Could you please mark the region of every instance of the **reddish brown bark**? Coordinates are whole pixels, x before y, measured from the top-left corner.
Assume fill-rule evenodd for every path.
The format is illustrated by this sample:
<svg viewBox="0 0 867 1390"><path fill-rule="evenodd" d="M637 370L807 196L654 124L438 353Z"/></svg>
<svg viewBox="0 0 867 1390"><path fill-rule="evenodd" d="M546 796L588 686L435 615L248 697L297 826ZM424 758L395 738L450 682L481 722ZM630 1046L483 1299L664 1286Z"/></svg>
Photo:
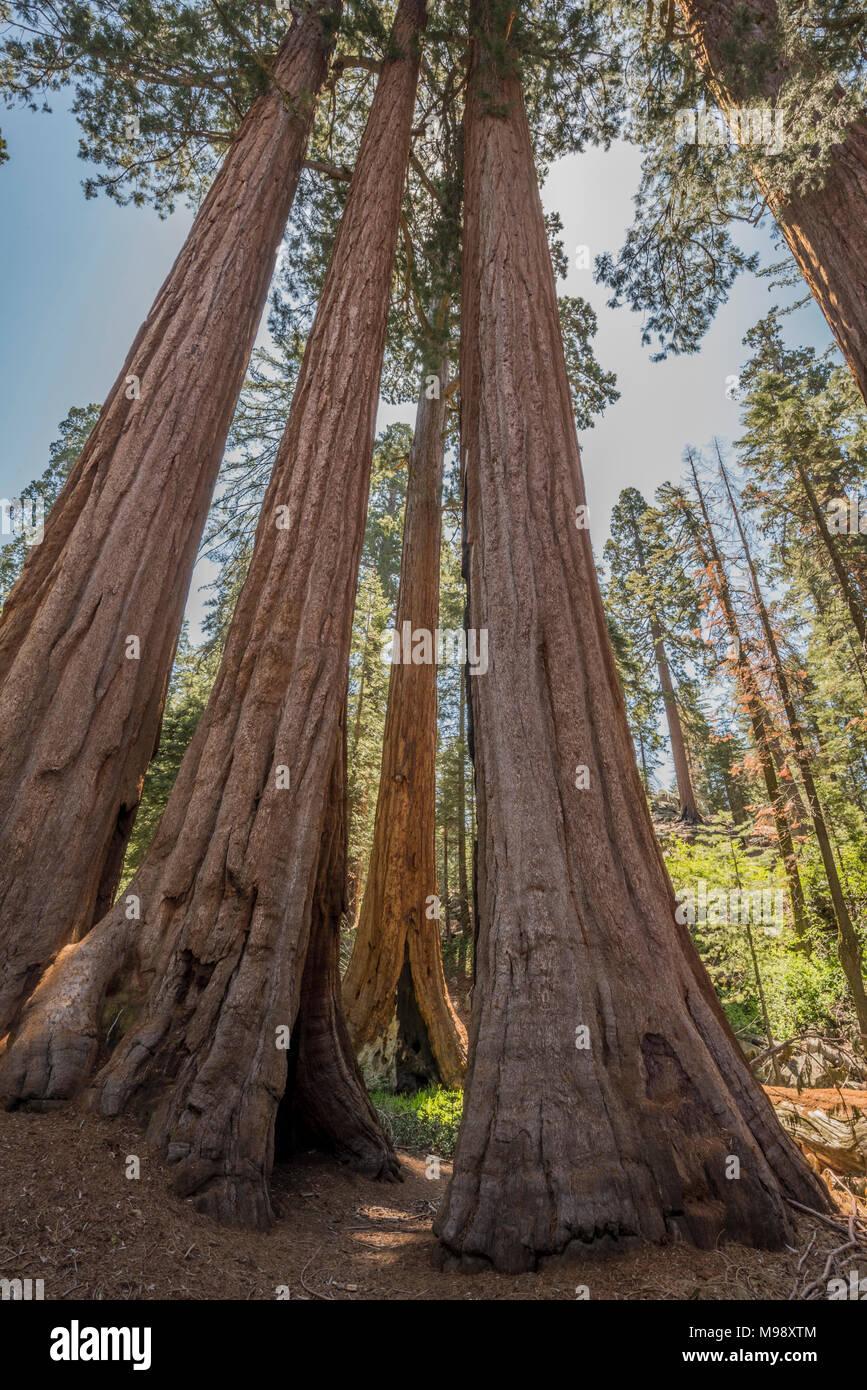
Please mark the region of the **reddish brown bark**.
<svg viewBox="0 0 867 1390"><path fill-rule="evenodd" d="M761 186L783 235L829 325L863 395L867 401L867 119L861 118L851 127L837 149L821 190L784 198ZM722 110L749 106L755 91L726 76L726 49L737 33L745 55L753 44L760 46L774 34L779 17L775 0L678 0L701 65L709 78L716 98ZM763 74L759 94L775 104L786 73L773 68Z"/></svg>
<svg viewBox="0 0 867 1390"><path fill-rule="evenodd" d="M340 925L347 911L346 890L347 827L344 719L326 805L317 882L313 900L310 940L304 967L299 1008L289 1056L289 1075L275 1123L275 1150L278 1160L296 1151L313 1147L332 1152L338 1159L373 1176L388 1179L399 1177L398 1160L383 1143L381 1129L357 1065L342 1006L339 960Z"/></svg>
<svg viewBox="0 0 867 1390"><path fill-rule="evenodd" d="M352 619L363 537L389 297L419 65L418 42L425 15L424 0L401 0L389 52L380 78L260 520L248 577L239 597L217 680L148 853L125 896L82 942L66 948L41 984L0 1067L0 1092L7 1105L69 1097L85 1082L99 1046L99 1004L114 974L133 965L144 989L133 1022L92 1085L91 1100L105 1116L125 1110L147 1113L149 1137L175 1166L177 1189L219 1220L264 1226L272 1215L268 1191L275 1118L287 1081L286 1053L276 1043L296 1025L310 941L333 769L345 699ZM374 1173L394 1169L390 1149L363 1106L341 1120L355 1163ZM141 902L141 923L124 918L131 895Z"/></svg>
<svg viewBox="0 0 867 1390"><path fill-rule="evenodd" d="M429 912L436 889L435 827L437 682L435 635L438 625L442 479L443 475L447 370L439 373L442 390L438 399L420 398L410 459L396 622L402 660L391 666L381 772L370 863L354 947L344 981L343 994L351 1036L370 1080L393 1089L415 1089L439 1080L451 1087L461 1084L466 1061L466 1034L450 1002L443 972L439 920ZM413 663L413 633L428 634L428 659Z"/></svg>
<svg viewBox="0 0 867 1390"><path fill-rule="evenodd" d="M49 517L43 542L34 548L4 610L0 634L0 726L5 734L0 780L0 1037L59 946L81 937L113 899L148 762L156 747L166 690L195 558L224 444L265 302L276 254L297 186L319 90L327 71L341 0L319 0L290 31L274 63L277 88L256 100L237 133L188 238L132 348L79 460ZM126 399L131 376L140 380L140 399ZM130 635L139 639L139 658L128 656Z"/></svg>
<svg viewBox="0 0 867 1390"><path fill-rule="evenodd" d="M658 1240L673 1233L702 1246L724 1237L778 1247L788 1231L784 1195L825 1208L828 1196L784 1134L743 1058L675 906L641 786L608 637L588 534L573 523L585 495L558 319L556 293L519 80L497 69L478 37L473 44L465 121L466 170L461 363L463 445L466 450L470 624L489 631L489 670L471 683L479 826L479 935L465 1104L452 1180L435 1227L446 1249L470 1262L481 1258L508 1272L530 1268L546 1257L619 1247L634 1236ZM485 0L473 0L473 33L487 21ZM589 767L590 787L576 789L576 766ZM739 1179L725 1176L732 1155L739 1160Z"/></svg>

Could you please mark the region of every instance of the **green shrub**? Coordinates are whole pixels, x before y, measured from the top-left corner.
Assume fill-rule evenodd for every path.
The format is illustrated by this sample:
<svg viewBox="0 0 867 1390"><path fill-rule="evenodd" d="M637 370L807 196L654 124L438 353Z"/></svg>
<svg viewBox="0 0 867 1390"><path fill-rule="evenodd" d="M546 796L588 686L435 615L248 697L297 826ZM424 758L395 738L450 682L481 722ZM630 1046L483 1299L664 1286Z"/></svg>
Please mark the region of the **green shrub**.
<svg viewBox="0 0 867 1390"><path fill-rule="evenodd" d="M371 1099L384 1125L396 1146L426 1153L434 1153L442 1157L450 1157L454 1152L462 1109L462 1092L438 1087L432 1087L411 1095L392 1094L382 1091L371 1092Z"/></svg>

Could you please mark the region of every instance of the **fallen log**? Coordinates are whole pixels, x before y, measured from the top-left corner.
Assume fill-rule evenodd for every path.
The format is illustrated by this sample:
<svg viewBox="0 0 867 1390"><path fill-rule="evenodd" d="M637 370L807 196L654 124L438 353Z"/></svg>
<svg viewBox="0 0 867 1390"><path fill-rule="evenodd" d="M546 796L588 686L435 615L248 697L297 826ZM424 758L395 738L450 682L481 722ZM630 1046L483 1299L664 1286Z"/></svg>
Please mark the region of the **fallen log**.
<svg viewBox="0 0 867 1390"><path fill-rule="evenodd" d="M784 1129L806 1152L807 1156L838 1173L862 1177L867 1176L867 1091L846 1089L797 1090L793 1088L766 1086L765 1090Z"/></svg>

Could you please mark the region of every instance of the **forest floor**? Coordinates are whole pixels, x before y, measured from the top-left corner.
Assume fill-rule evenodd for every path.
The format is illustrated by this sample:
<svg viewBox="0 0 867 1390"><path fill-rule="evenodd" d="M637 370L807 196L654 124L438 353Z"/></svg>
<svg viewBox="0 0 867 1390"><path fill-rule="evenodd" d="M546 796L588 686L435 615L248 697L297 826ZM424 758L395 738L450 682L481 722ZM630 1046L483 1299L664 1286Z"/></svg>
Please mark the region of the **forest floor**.
<svg viewBox="0 0 867 1390"><path fill-rule="evenodd" d="M768 1253L730 1244L705 1252L684 1245L642 1246L621 1256L518 1276L484 1273L469 1275L436 1268L432 1221L452 1168L442 1160L440 1180L427 1179L423 1155L400 1152L405 1181L396 1185L372 1182L323 1157L309 1155L275 1168L272 1186L278 1221L267 1234L236 1232L219 1226L170 1193L170 1173L132 1125L68 1110L48 1113L0 1113L0 1278L43 1278L46 1299L276 1299L278 1286L288 1287L292 1299L363 1300L574 1300L577 1285L587 1285L591 1299L636 1300L790 1299L794 1288L822 1275L827 1254L842 1242L839 1234L811 1218L793 1214L793 1249ZM127 1179L125 1159L132 1153L141 1159L141 1178ZM800 1276L797 1262L810 1246Z"/></svg>

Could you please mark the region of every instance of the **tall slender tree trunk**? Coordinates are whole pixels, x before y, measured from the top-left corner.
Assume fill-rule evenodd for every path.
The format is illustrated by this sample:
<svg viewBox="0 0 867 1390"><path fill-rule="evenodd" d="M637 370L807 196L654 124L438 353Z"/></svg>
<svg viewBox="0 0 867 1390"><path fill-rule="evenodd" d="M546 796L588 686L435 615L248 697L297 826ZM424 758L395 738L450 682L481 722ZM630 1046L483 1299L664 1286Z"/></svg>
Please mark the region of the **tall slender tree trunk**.
<svg viewBox="0 0 867 1390"><path fill-rule="evenodd" d="M723 769L723 777L727 798L731 812L734 826L740 825L748 820L745 802L742 790L736 779L728 769Z"/></svg>
<svg viewBox="0 0 867 1390"><path fill-rule="evenodd" d="M676 782L680 804L679 820L690 824L703 823L703 818L698 811L677 699L667 657L661 625L655 611L650 611L650 627L658 676L662 693L674 764ZM630 520L640 573L647 578L646 560L636 517L630 507Z"/></svg>
<svg viewBox="0 0 867 1390"><path fill-rule="evenodd" d="M749 719L773 818L788 887L796 935L804 937L808 923L806 902L784 797L777 775L770 734L770 725L763 697L743 644L725 569L692 456L689 460L696 495L702 516L707 546L706 550L700 537L694 533L696 548L722 612L734 648L736 680Z"/></svg>
<svg viewBox="0 0 867 1390"><path fill-rule="evenodd" d="M867 653L867 619L859 597L833 538L810 476L799 454L796 452L793 460L797 475L804 489L820 536L859 639L862 656ZM865 676L859 662L859 673L863 681Z"/></svg>
<svg viewBox="0 0 867 1390"><path fill-rule="evenodd" d="M468 941L472 929L469 902L469 890L467 870L466 821L466 781L465 768L466 746L466 669L461 670L459 705L459 742L458 787L459 816L458 823L458 871L460 924L462 936Z"/></svg>
<svg viewBox="0 0 867 1390"><path fill-rule="evenodd" d="M646 793L650 795L650 784L646 760L643 734L639 728L638 733L639 750L641 771L641 777Z"/></svg>
<svg viewBox="0 0 867 1390"><path fill-rule="evenodd" d="M679 820L691 824L702 823L703 819L697 808L681 718L659 623L654 619L652 623L652 634L656 664L663 697L670 737L680 804Z"/></svg>
<svg viewBox="0 0 867 1390"><path fill-rule="evenodd" d="M741 542L750 578L754 600L785 712L791 738L806 794L813 826L820 851L832 901L837 927L837 948L839 960L850 991L863 1041L867 1046L867 993L862 965L863 949L845 899L823 809L813 774L809 754L773 629L761 590L755 565L725 466L720 462L720 470Z"/></svg>
<svg viewBox="0 0 867 1390"><path fill-rule="evenodd" d="M744 1059L685 928L676 923L675 904L637 771L587 532L573 523L585 495L558 317L556 292L519 78L510 64L505 14L491 52L489 0L472 0L472 41L465 121L466 174L461 356L462 442L467 458L470 625L489 630L489 670L471 683L479 824L479 932L468 1076L452 1181L434 1226L448 1252L510 1272L532 1268L544 1257L618 1248L635 1236L659 1241L669 1233L711 1247L721 1236L772 1247L786 1239L785 1195L826 1209L828 1196L784 1134Z"/></svg>
<svg viewBox="0 0 867 1390"><path fill-rule="evenodd" d="M466 1034L449 1000L442 964L439 919L429 910L436 883L436 838L435 834L437 677L435 634L438 626L442 480L443 476L447 366L439 371L440 396L431 400L422 391L410 457L396 625L401 657L391 668L381 771L370 862L354 948L344 980L343 993L350 1033L368 1080L391 1089L417 1089L437 1080L454 1087L461 1083L466 1062Z"/></svg>
<svg viewBox="0 0 867 1390"><path fill-rule="evenodd" d="M0 1093L7 1105L69 1097L88 1079L100 1047L99 1008L112 978L133 971L142 985L132 1024L92 1083L91 1101L104 1116L131 1110L148 1115L148 1137L174 1165L177 1191L194 1197L199 1208L228 1223L262 1226L272 1217L268 1189L277 1109L288 1080L286 1042L296 1025L313 929L335 908L312 906L323 881L323 834L333 834L334 762L343 720L353 612L363 540L391 280L408 159L425 0L401 0L283 435L260 517L250 569L237 603L220 670L150 849L123 899L83 941L65 948L38 988L0 1066ZM374 1174L393 1174L395 1157L369 1115L356 1079L349 1088L362 1108L343 1117L357 1165ZM339 1003L320 985L334 1010Z"/></svg>
<svg viewBox="0 0 867 1390"><path fill-rule="evenodd" d="M767 1046L773 1047L774 1040L762 977L751 924L747 912L744 924L753 968L756 987ZM742 892L742 882L733 843L729 839L729 846L738 890ZM776 1058L773 1063L774 1079L778 1082L778 1072Z"/></svg>
<svg viewBox="0 0 867 1390"><path fill-rule="evenodd" d="M777 772L785 815L794 837L799 838L807 832L809 824L809 817L799 785L796 779L797 762L793 768L790 751L785 748L778 723L768 717L768 741Z"/></svg>
<svg viewBox="0 0 867 1390"><path fill-rule="evenodd" d="M451 935L449 915L449 842L447 821L443 821L443 879L441 896L442 904L442 917L443 925L447 938Z"/></svg>
<svg viewBox="0 0 867 1390"><path fill-rule="evenodd" d="M363 855L359 852L353 859L351 875L352 891L351 919L353 929L357 929L361 908L366 869ZM366 826L369 810L371 777L368 772L365 782L361 811L362 821Z"/></svg>
<svg viewBox="0 0 867 1390"><path fill-rule="evenodd" d="M277 248L290 211L342 4L339 0L317 0L293 26L274 62L275 89L256 100L241 125L181 252L138 335L94 429L5 607L0 628L0 724L5 738L0 774L0 1034L4 1034L57 948L84 935L114 896L146 769L155 747L190 579L222 452L267 296Z"/></svg>
<svg viewBox="0 0 867 1390"><path fill-rule="evenodd" d="M866 401L867 397L867 120L863 116L852 125L836 151L822 188L801 195L784 197L765 187L757 174L757 181L796 261L826 319ZM759 50L778 32L777 0L677 0L699 59L722 111L751 106L755 90L736 77L726 51L733 46L745 53L747 71L758 66L748 58L752 45ZM781 69L770 66L762 74L759 94L776 106L785 75Z"/></svg>

